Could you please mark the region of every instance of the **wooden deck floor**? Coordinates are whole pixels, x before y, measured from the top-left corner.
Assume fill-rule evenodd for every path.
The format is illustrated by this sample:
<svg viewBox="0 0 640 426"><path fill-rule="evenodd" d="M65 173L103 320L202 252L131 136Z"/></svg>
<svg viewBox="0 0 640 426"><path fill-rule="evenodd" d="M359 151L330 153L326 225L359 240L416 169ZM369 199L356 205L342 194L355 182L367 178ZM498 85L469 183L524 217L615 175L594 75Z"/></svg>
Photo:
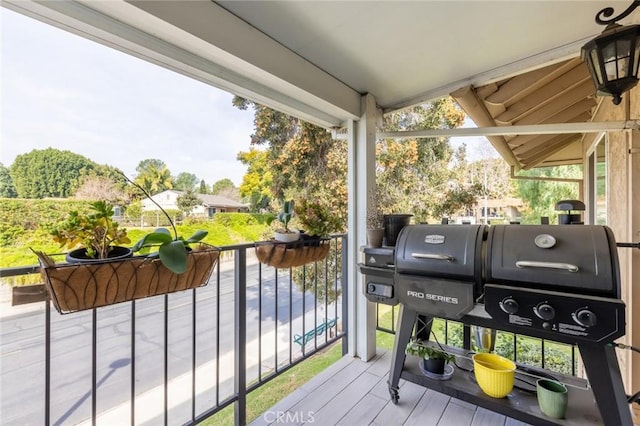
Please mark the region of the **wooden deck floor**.
<svg viewBox="0 0 640 426"><path fill-rule="evenodd" d="M379 349L377 357L373 361L366 363L358 359L344 357L263 414L250 425L254 426L272 425L340 425L353 426L370 425L393 426L397 425L480 426L519 426L527 424L403 380L400 383L400 401L395 406L390 399L386 382L390 363L390 353Z"/></svg>

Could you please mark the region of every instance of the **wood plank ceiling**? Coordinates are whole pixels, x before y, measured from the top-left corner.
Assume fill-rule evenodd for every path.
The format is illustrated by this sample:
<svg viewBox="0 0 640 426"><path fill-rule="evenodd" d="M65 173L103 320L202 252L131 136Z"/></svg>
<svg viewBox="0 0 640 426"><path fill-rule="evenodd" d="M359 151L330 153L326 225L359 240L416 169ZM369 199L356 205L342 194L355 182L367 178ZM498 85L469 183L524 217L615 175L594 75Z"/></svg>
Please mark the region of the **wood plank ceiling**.
<svg viewBox="0 0 640 426"><path fill-rule="evenodd" d="M478 87L468 86L450 94L479 127L589 122L597 104L597 100L594 95L595 89L585 63L578 57L569 60L532 71L504 80ZM583 134L577 134L491 136L487 138L508 163L518 169L528 169L538 166L582 163L581 141Z"/></svg>

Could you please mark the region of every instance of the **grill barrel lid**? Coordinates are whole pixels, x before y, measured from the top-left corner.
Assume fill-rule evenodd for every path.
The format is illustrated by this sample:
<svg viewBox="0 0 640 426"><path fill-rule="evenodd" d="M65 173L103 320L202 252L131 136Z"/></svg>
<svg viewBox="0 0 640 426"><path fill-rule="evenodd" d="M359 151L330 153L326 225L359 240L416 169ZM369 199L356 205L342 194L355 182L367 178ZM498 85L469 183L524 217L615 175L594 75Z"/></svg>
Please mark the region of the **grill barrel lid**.
<svg viewBox="0 0 640 426"><path fill-rule="evenodd" d="M396 273L401 274L409 274L460 280L479 283L481 279L481 248L483 237L487 227L483 225L432 225L420 224L406 226L402 229L396 244Z"/></svg>
<svg viewBox="0 0 640 426"><path fill-rule="evenodd" d="M557 291L565 291L617 298L620 298L620 283L617 251L612 231L607 226L591 225L495 225L490 227L487 238L486 261L486 281L490 283L531 287Z"/></svg>

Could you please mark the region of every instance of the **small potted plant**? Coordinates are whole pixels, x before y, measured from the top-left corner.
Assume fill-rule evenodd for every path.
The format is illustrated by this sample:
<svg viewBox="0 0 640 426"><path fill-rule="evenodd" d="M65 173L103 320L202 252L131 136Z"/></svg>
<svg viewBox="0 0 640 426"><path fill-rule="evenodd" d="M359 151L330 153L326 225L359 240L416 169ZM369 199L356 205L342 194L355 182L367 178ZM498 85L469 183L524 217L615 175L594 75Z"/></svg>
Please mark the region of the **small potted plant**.
<svg viewBox="0 0 640 426"><path fill-rule="evenodd" d="M303 199L296 203L295 211L293 200L284 204L283 211L278 216L278 220L286 227L280 231L288 229L289 221L295 212L296 219L305 230L295 234L296 239L285 244L272 241L256 242L256 254L259 261L264 264L278 268L287 268L301 266L305 264L322 260L326 257L330 249L330 240L326 237L332 232L339 230L339 220L333 215L328 207L318 202L313 202Z"/></svg>
<svg viewBox="0 0 640 426"><path fill-rule="evenodd" d="M164 266L172 272L176 274L184 274L188 267L187 256L192 249L190 245L199 242L208 235L208 231L198 230L192 236L186 239L178 235L177 230L173 221L167 212L148 194L146 190L139 185L124 175L125 179L135 186L145 194L149 200L155 204L158 208L166 217L173 230L173 234L166 228L158 228L152 232L145 235L132 247L132 252L138 252L144 255L148 258L152 259L157 257ZM212 246L201 245L196 249L206 249Z"/></svg>
<svg viewBox="0 0 640 426"><path fill-rule="evenodd" d="M218 260L220 251L217 247L201 244L192 248L191 244L198 243L208 234L204 231L198 231L188 239L180 237L170 217L162 208L158 206L167 217L173 229L173 236L168 229L160 228L146 235L135 244L133 251L139 251L143 256L132 256L133 249L126 248L129 257L116 259L110 257L116 243L130 243L125 230L119 229L116 222L112 221L113 209L105 202L93 202L90 207L95 211L88 215L81 215L75 212L53 232L55 240L69 247L82 244L87 255L94 257L90 263L57 263L44 253L36 252L41 266L40 270L55 307L61 313L69 313L157 295L190 289L206 285ZM139 188L154 202L143 189Z"/></svg>
<svg viewBox="0 0 640 426"><path fill-rule="evenodd" d="M200 242L209 232L200 230L195 232L192 236L187 239L179 238L176 232L175 238L167 228L158 228L154 232L147 234L142 238L132 247L132 251L152 257L157 256L165 267L177 274L181 274L185 272L187 267L187 253L192 250L190 244Z"/></svg>
<svg viewBox="0 0 640 426"><path fill-rule="evenodd" d="M304 231L301 231L302 238L308 242L316 244L323 238L327 237L332 233L340 230L340 226L339 219L333 214L328 206L318 201L311 201L306 199L302 199L295 205L295 212L298 220Z"/></svg>
<svg viewBox="0 0 640 426"><path fill-rule="evenodd" d="M276 229L274 235L274 239L281 242L286 242L286 243L295 241L299 239L299 232L289 229L289 224L294 214L294 204L293 200L283 202L282 211L277 215L277 219L283 226Z"/></svg>
<svg viewBox="0 0 640 426"><path fill-rule="evenodd" d="M421 357L423 363L424 369L434 374L439 375L444 374L446 364L455 361L455 356L444 351L430 346L424 345L421 341L412 339L408 344L406 350L406 354Z"/></svg>
<svg viewBox="0 0 640 426"><path fill-rule="evenodd" d="M74 249L65 255L68 263L92 262L101 261L105 259L119 259L132 256L132 250L120 245L131 243L126 230L119 228L119 224L113 220L114 211L112 206L105 201L90 202L90 213L82 214L77 211L71 211L68 218L53 229L51 233L55 242L68 249Z"/></svg>

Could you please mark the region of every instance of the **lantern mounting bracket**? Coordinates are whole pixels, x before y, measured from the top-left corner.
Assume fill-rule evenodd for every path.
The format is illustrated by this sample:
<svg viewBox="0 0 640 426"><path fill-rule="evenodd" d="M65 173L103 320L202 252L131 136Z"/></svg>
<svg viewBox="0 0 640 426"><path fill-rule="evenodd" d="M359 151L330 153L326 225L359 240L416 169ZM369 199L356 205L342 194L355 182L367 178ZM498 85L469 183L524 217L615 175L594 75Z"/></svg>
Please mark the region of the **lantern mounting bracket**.
<svg viewBox="0 0 640 426"><path fill-rule="evenodd" d="M610 18L609 17L613 15L614 11L614 7L608 7L603 9L596 14L595 21L600 25L607 25L618 21L626 17L632 13L636 8L640 6L640 0L635 0L626 10L617 16ZM610 19L603 19L608 18Z"/></svg>

